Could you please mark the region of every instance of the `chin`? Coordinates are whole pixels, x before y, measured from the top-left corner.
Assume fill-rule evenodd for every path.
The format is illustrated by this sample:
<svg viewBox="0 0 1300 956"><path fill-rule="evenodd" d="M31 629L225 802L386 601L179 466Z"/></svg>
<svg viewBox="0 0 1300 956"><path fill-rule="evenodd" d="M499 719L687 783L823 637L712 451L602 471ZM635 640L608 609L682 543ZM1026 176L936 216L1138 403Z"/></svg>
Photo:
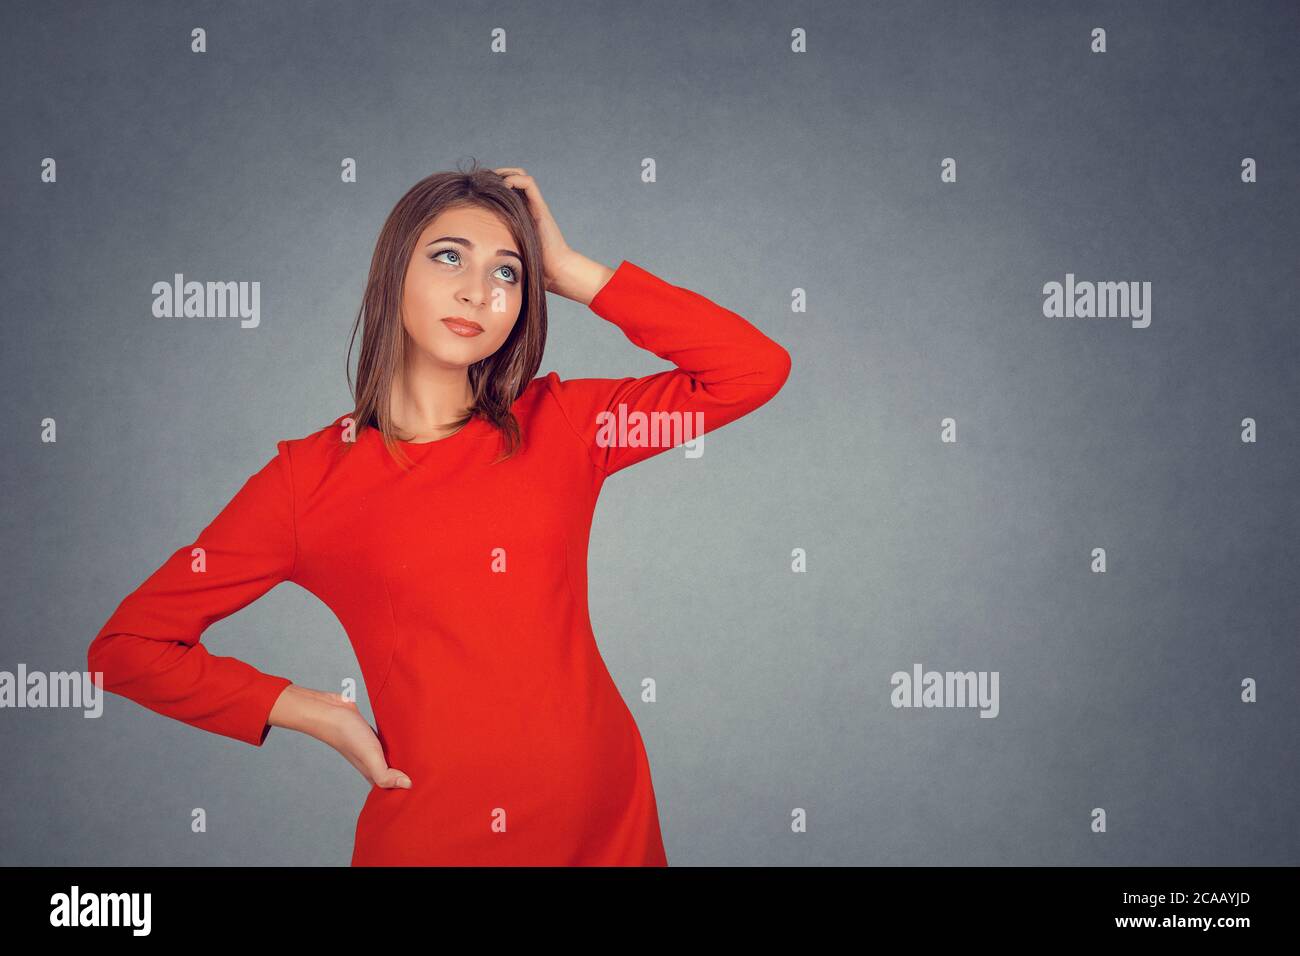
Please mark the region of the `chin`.
<svg viewBox="0 0 1300 956"><path fill-rule="evenodd" d="M429 349L425 350L439 365L458 368L468 367L492 354L492 350L487 350L480 348L449 349L441 345L436 349Z"/></svg>

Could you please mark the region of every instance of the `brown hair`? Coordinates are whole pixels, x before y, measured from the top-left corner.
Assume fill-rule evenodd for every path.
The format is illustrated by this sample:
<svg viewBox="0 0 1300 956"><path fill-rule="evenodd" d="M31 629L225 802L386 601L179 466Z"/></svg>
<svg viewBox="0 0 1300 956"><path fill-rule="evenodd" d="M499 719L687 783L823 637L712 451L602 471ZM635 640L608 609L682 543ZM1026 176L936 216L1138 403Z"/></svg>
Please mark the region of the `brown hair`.
<svg viewBox="0 0 1300 956"><path fill-rule="evenodd" d="M490 168L481 167L475 159L469 169L434 173L417 182L396 204L382 226L375 246L363 300L355 322L348 351L348 366L358 327L363 329L355 389L348 374L355 409L350 415L358 428L373 427L381 433L386 448L406 468L411 460L396 442L389 401L410 338L399 317L406 273L416 243L424 228L447 208L475 205L497 214L506 224L522 255L523 302L519 316L508 338L497 351L468 367L468 380L474 396L468 415L453 424L462 427L476 415L491 423L500 433L506 449L498 461L513 456L521 441L519 424L509 409L540 368L548 328L540 242L525 197Z"/></svg>

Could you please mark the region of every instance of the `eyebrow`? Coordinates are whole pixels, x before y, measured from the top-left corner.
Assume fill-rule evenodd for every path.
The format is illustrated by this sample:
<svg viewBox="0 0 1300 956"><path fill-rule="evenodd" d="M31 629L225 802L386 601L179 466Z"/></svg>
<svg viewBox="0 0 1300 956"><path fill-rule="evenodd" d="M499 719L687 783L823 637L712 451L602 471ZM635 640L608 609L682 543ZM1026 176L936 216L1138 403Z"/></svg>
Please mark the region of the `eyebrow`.
<svg viewBox="0 0 1300 956"><path fill-rule="evenodd" d="M474 244L465 238L450 236L445 236L430 241L426 246L439 242L447 241L462 244L471 249L474 249ZM515 257L522 265L522 260L518 253L512 250L504 249L497 249L496 255Z"/></svg>

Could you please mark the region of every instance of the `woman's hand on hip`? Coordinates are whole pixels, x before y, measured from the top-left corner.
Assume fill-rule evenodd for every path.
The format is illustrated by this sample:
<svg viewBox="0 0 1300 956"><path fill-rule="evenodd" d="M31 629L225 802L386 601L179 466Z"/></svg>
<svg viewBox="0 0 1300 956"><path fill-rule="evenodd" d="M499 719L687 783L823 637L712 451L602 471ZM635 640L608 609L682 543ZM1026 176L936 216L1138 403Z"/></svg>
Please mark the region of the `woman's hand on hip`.
<svg viewBox="0 0 1300 956"><path fill-rule="evenodd" d="M388 765L376 732L368 723L355 704L341 695L291 685L284 690L274 706L269 721L272 725L301 731L322 741L342 754L372 785L384 788L411 788L411 781L405 773Z"/></svg>

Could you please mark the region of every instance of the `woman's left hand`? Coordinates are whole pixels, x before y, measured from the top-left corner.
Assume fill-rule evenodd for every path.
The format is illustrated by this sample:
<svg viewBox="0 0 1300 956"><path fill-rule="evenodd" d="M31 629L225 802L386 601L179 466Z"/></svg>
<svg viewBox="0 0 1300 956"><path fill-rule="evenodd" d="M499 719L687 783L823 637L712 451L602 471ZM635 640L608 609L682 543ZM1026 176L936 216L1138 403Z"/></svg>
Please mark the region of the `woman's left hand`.
<svg viewBox="0 0 1300 956"><path fill-rule="evenodd" d="M526 198L541 242L545 289L550 292L588 304L614 271L572 250L565 240L534 179L519 167L502 167L493 170L505 179L507 185L522 191Z"/></svg>

